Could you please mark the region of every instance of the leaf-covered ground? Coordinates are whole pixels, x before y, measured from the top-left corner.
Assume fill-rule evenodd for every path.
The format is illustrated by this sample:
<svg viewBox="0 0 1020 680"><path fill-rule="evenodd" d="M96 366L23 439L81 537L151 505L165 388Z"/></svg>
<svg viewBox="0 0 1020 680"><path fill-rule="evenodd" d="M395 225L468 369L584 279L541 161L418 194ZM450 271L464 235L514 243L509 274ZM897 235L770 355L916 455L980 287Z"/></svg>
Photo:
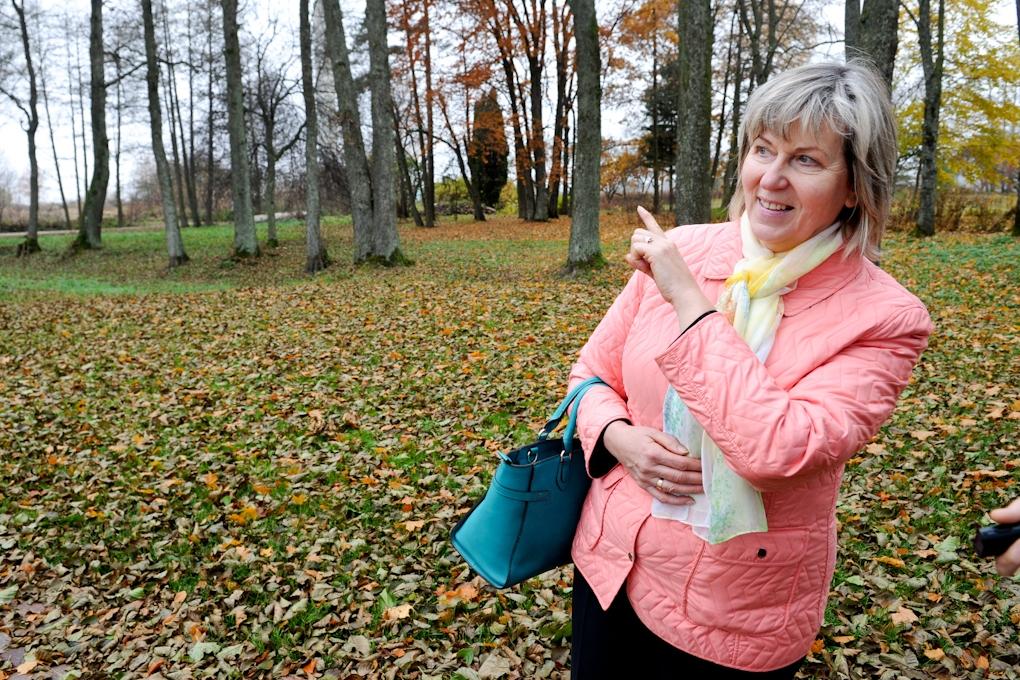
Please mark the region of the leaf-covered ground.
<svg viewBox="0 0 1020 680"><path fill-rule="evenodd" d="M47 252L28 261L13 258L14 240L0 246L0 677L189 677L568 678L569 571L552 572L511 591L494 591L472 575L448 544L449 529L485 488L496 452L528 438L561 396L569 364L629 273L621 262L630 216L606 216L603 231L609 267L571 279L558 278L569 224L528 225L507 219L401 231L413 268L352 268L349 226L328 224L328 245L338 264L313 280L300 276L303 249L299 224L284 225L282 247L253 263L224 260L231 234L225 226L185 232L193 263L167 275L158 232L106 234L106 249L65 260L60 253L68 237L43 239ZM840 554L825 624L801 678L1015 678L1020 660L1020 581L996 578L989 562L973 557L969 538L986 510L1017 494L1020 462L1020 243L1003 236L940 236L924 243L893 235L883 265L925 300L937 331L893 419L847 468L839 510Z"/></svg>

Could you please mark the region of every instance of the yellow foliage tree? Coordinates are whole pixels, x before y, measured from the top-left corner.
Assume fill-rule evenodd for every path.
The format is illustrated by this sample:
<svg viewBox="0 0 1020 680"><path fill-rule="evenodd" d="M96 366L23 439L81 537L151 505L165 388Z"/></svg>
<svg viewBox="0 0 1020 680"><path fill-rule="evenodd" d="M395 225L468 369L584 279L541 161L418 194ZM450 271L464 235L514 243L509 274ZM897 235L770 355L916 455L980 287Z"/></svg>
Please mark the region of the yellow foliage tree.
<svg viewBox="0 0 1020 680"><path fill-rule="evenodd" d="M1017 102L1017 93L1020 88L1020 47L1015 38L1015 27L996 23L990 0L946 0L946 55L938 152L940 185L965 184L984 191L1010 191L1020 160L1020 106ZM897 66L896 100L900 134L901 166L912 167L920 145L923 98L916 33L912 21L901 22L901 46Z"/></svg>

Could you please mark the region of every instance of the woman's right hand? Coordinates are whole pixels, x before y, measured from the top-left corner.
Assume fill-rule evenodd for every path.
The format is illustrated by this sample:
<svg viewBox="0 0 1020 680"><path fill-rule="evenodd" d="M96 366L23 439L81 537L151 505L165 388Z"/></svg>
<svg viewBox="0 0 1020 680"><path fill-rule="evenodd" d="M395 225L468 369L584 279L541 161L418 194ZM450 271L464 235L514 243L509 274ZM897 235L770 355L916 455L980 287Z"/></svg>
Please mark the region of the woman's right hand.
<svg viewBox="0 0 1020 680"><path fill-rule="evenodd" d="M688 452L675 437L653 428L634 426L622 421L615 421L608 426L603 435L603 445L627 470L633 479L657 500L670 505L689 505L695 501L690 495L703 493L700 459L690 457Z"/></svg>

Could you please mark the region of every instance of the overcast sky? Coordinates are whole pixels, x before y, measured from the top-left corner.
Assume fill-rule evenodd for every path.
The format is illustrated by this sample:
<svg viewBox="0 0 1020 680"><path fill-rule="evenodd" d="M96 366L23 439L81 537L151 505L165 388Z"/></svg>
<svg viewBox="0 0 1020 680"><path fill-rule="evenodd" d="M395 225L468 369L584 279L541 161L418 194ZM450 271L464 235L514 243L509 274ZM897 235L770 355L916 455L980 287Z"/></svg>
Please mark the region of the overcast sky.
<svg viewBox="0 0 1020 680"><path fill-rule="evenodd" d="M6 100L0 103L0 173L5 169L14 173L16 180L14 190L16 203L27 203L27 142L21 114ZM143 120L125 126L123 130L122 178L125 197L130 196L131 178L135 176L138 161L148 163L151 156L147 116L142 116ZM50 107L55 119L55 130L63 180L70 204L75 201L71 139L65 106ZM40 169L40 195L42 203L59 202L52 150L44 118L37 132L37 153ZM265 26L270 16L275 16L283 29L290 28L290 35L296 36L296 13L280 11L281 4L265 0L247 0L246 25L254 32ZM602 118L603 136L619 138L632 136L637 133L634 112L625 110L604 110ZM83 60L87 78L87 18L89 11L89 0L39 0L39 6L45 11L62 14L66 8L86 21L83 49ZM996 0L997 18L1002 23L1015 25L1017 18L1014 0ZM830 0L825 9L825 18L835 26L842 26L843 3ZM360 22L364 12L364 0L341 0L346 13ZM108 132L111 138L111 155L114 148L113 93L108 96ZM824 48L832 58L842 58L842 44ZM51 77L54 83L62 81L61 64L57 64ZM114 199L113 168L111 159L111 178L108 195L111 204ZM278 39L282 49L288 39L288 30L281 30ZM438 175L442 173L444 163L440 159ZM40 100L40 117L44 116Z"/></svg>

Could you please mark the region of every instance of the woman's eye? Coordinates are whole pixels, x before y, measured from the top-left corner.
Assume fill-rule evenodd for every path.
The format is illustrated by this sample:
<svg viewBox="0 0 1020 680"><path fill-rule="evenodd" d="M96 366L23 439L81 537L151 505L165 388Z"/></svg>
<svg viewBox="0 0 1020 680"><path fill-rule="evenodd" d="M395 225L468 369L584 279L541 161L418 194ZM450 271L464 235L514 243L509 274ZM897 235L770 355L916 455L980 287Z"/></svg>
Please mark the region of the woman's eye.
<svg viewBox="0 0 1020 680"><path fill-rule="evenodd" d="M756 145L754 150L756 155L760 157L767 157L772 154L768 148L761 145Z"/></svg>
<svg viewBox="0 0 1020 680"><path fill-rule="evenodd" d="M801 155L797 157L797 160L800 164L813 167L818 165L817 161L813 158L809 156L805 155Z"/></svg>

